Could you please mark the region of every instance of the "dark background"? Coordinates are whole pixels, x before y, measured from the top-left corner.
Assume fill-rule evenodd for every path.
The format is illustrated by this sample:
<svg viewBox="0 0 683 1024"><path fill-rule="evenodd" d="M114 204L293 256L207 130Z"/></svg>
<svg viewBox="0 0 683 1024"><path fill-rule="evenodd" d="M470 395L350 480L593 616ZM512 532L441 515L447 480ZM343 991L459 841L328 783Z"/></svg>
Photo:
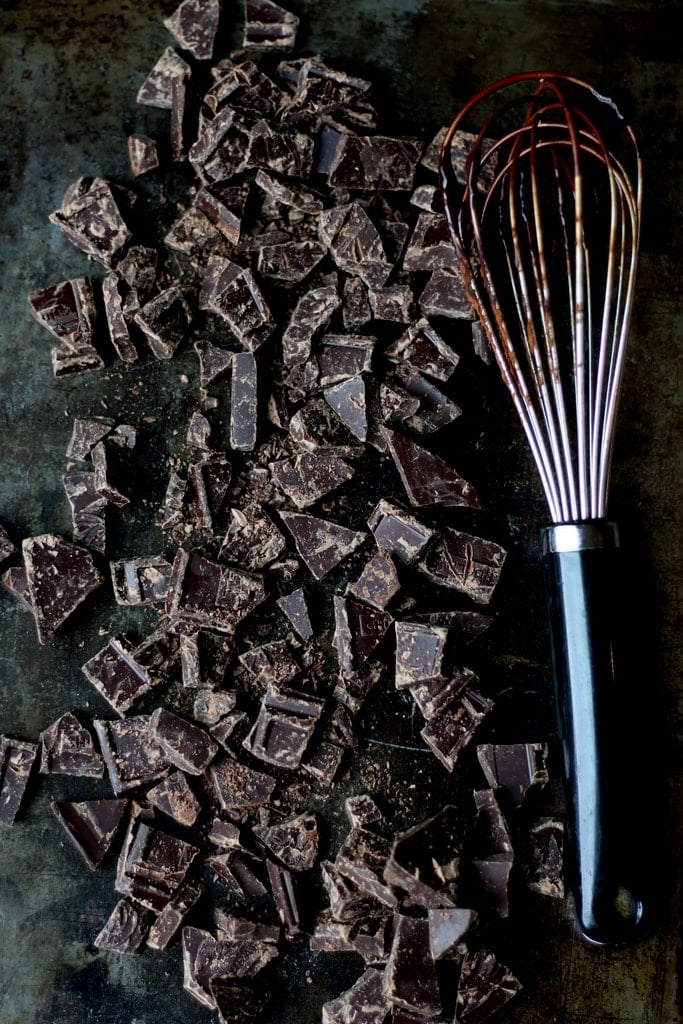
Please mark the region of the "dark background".
<svg viewBox="0 0 683 1024"><path fill-rule="evenodd" d="M581 75L618 101L636 128L643 152L646 187L641 262L616 449L610 511L622 521L630 555L626 603L635 623L630 638L641 651L635 719L653 710L661 725L656 751L633 749L633 758L655 762L663 778L664 825L651 834L666 897L661 926L654 937L629 951L590 950L573 935L570 908L528 899L496 947L524 981L524 992L495 1018L504 1024L676 1024L678 1017L681 829L680 552L680 344L683 322L680 257L683 228L680 187L683 72L678 3L616 0L592 3L497 0L350 0L342 5L299 0L291 5L302 17L299 50L323 53L330 63L372 79L384 127L429 138L476 89L505 74L540 67ZM69 533L70 517L60 482L73 415L139 412L160 425L187 411L192 400L182 374L195 372L194 359L182 354L170 364L53 381L48 336L32 321L26 301L28 290L91 271L92 267L47 219L70 182L95 173L132 185L125 140L130 131L164 132L166 113L136 106L135 92L165 46L173 42L161 23L175 3L27 1L0 4L0 516L16 539L48 530ZM113 904L111 862L95 875L83 868L48 811L49 800L66 792L65 779L40 777L15 828L0 831L0 1021L4 1024L179 1024L211 1020L212 1015L182 993L178 949L125 958L100 954L91 943ZM512 549L497 606L499 621L483 656L504 693L490 739L534 739L552 732L537 533L545 513L532 468L501 385L481 366L472 368L470 392L458 396L478 437L470 447L471 471L487 502L486 526ZM103 643L99 631L128 628L127 612L100 601L52 646L39 649L30 617L5 593L0 595L0 732L32 739L66 709L103 713L79 667ZM340 826L340 796L365 789L375 793L399 826L410 824L445 800L450 783L431 756L381 745L394 736L407 749L415 743L416 725L376 700L368 708L362 748L339 794L320 804L332 838ZM358 964L298 950L285 957L280 996L267 1021L313 1024L323 1001L337 994L359 974ZM130 554L148 551L155 535L145 507L132 511L120 528ZM136 185L152 197L156 186L145 179Z"/></svg>

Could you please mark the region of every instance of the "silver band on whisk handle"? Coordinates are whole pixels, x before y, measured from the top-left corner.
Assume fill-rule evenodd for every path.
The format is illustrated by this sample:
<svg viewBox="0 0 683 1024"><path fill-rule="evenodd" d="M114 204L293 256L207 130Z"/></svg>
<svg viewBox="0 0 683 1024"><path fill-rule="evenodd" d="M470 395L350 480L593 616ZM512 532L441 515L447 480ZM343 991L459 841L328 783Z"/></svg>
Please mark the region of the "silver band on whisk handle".
<svg viewBox="0 0 683 1024"><path fill-rule="evenodd" d="M620 676L615 640L621 556L616 526L606 519L606 503L616 414L634 287L639 242L642 186L641 164L634 136L613 102L576 77L529 71L494 83L467 103L446 133L441 156L441 182L446 216L469 295L516 408L537 466L553 524L542 531L550 624L552 660L569 809L574 866L572 885L580 931L593 944L623 945L640 937L649 923L644 881L632 853L624 808L625 769L634 761L626 739L627 694ZM453 139L475 109L483 126L475 137L460 178L452 160Z"/></svg>

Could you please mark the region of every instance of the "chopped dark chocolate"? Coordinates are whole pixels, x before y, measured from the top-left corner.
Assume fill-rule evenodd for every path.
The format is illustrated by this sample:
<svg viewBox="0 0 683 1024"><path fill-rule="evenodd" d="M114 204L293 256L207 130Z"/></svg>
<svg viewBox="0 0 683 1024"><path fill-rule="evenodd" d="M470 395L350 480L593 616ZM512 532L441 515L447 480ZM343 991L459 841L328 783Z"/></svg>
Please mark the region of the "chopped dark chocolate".
<svg viewBox="0 0 683 1024"><path fill-rule="evenodd" d="M383 817L381 812L373 799L367 794L361 794L347 797L344 803L344 810L347 817L352 828L363 827L381 822Z"/></svg>
<svg viewBox="0 0 683 1024"><path fill-rule="evenodd" d="M461 969L456 1006L456 1019L463 1024L484 1024L522 988L521 984L508 968L496 961L494 955L483 950L479 950L467 955Z"/></svg>
<svg viewBox="0 0 683 1024"><path fill-rule="evenodd" d="M292 438L300 447L313 452L320 450L328 454L336 454L340 456L352 457L362 455L362 446L340 417L322 397L315 397L308 400L289 420L289 431Z"/></svg>
<svg viewBox="0 0 683 1024"><path fill-rule="evenodd" d="M345 461L336 455L322 452L304 452L291 458L280 460L269 465L272 478L281 490L291 499L298 509L306 508L326 494L347 482L353 477L354 471Z"/></svg>
<svg viewBox="0 0 683 1024"><path fill-rule="evenodd" d="M286 684L300 674L301 668L286 642L281 640L277 640L252 647L239 656L240 662L259 685L264 687L271 683L279 683Z"/></svg>
<svg viewBox="0 0 683 1024"><path fill-rule="evenodd" d="M540 818L530 831L531 848L531 861L527 884L532 891L558 899L564 898L565 892L563 872L564 825L561 820L549 817Z"/></svg>
<svg viewBox="0 0 683 1024"><path fill-rule="evenodd" d="M327 171L327 178L329 186L356 189L411 190L416 168L423 147L420 139L394 138L380 135L362 136L344 132L339 134Z"/></svg>
<svg viewBox="0 0 683 1024"><path fill-rule="evenodd" d="M396 837L386 864L384 876L386 882L405 893L408 903L426 908L450 907L454 905L454 886L459 874L462 840L462 819L454 805L445 805L438 813L414 826Z"/></svg>
<svg viewBox="0 0 683 1024"><path fill-rule="evenodd" d="M275 780L269 775L259 772L244 765L232 758L225 758L221 761L215 762L208 768L208 777L220 806L223 810L234 813L253 809L268 803L275 785Z"/></svg>
<svg viewBox="0 0 683 1024"><path fill-rule="evenodd" d="M440 458L417 444L405 435L385 427L383 431L388 443L390 452L403 483L408 497L411 504L418 507L435 504L455 505L479 508L480 502L475 488Z"/></svg>
<svg viewBox="0 0 683 1024"><path fill-rule="evenodd" d="M361 667L374 652L383 639L393 622L393 617L383 610L372 607L350 598L345 598L335 595L334 600L335 624L334 645L337 651L341 674L345 676L353 675L356 670Z"/></svg>
<svg viewBox="0 0 683 1024"><path fill-rule="evenodd" d="M2 585L29 611L33 612L32 600L28 584L28 575L24 565L9 567L2 575Z"/></svg>
<svg viewBox="0 0 683 1024"><path fill-rule="evenodd" d="M420 735L449 772L453 770L459 755L464 747L470 742L477 727L493 706L493 702L484 697L475 690L468 689L456 703L450 705L434 718L429 720Z"/></svg>
<svg viewBox="0 0 683 1024"><path fill-rule="evenodd" d="M472 323L472 344L475 354L487 365L493 365L494 361L493 353L485 331L481 322L476 321Z"/></svg>
<svg viewBox="0 0 683 1024"><path fill-rule="evenodd" d="M212 56L215 37L218 29L220 10L219 0L183 0L172 15L164 20L164 25L183 49L188 50L197 60L208 60Z"/></svg>
<svg viewBox="0 0 683 1024"><path fill-rule="evenodd" d="M177 771L147 791L147 800L154 807L170 817L182 826L193 826L201 810L201 806L191 788L185 775L181 771Z"/></svg>
<svg viewBox="0 0 683 1024"><path fill-rule="evenodd" d="M383 991L383 972L375 968L368 968L352 986L338 997L323 1004L322 1011L322 1024L383 1024L389 1010L389 1004Z"/></svg>
<svg viewBox="0 0 683 1024"><path fill-rule="evenodd" d="M300 19L294 14L271 0L244 0L244 35L243 44L246 49L268 50L277 49L288 49L294 47Z"/></svg>
<svg viewBox="0 0 683 1024"><path fill-rule="evenodd" d="M188 467L188 497L191 514L198 529L213 530L214 518L222 512L232 477L232 466L225 456L219 453L209 455Z"/></svg>
<svg viewBox="0 0 683 1024"><path fill-rule="evenodd" d="M138 358L138 353L136 347L131 338L119 279L116 273L112 272L105 276L102 282L102 292L105 315L111 344L119 358L125 363L129 364L135 362Z"/></svg>
<svg viewBox="0 0 683 1024"><path fill-rule="evenodd" d="M528 790L533 786L544 786L548 781L548 773L546 765L547 745L540 743L516 743L512 744L486 744L477 746L477 756L488 785L493 789L503 789L512 807L516 808L521 805Z"/></svg>
<svg viewBox="0 0 683 1024"><path fill-rule="evenodd" d="M445 216L440 213L433 213L421 211L419 215L403 257L403 269L410 271L433 271L439 268L453 268L456 262L456 256Z"/></svg>
<svg viewBox="0 0 683 1024"><path fill-rule="evenodd" d="M351 530L336 523L302 513L283 511L279 514L293 538L298 552L314 577L319 580L323 578L364 541L365 537L363 533Z"/></svg>
<svg viewBox="0 0 683 1024"><path fill-rule="evenodd" d="M335 743L323 739L312 743L307 750L305 757L301 764L302 770L315 778L319 784L327 787L331 785L339 770L344 757L344 748Z"/></svg>
<svg viewBox="0 0 683 1024"><path fill-rule="evenodd" d="M129 134L127 141L129 160L132 172L136 177L149 172L159 167L159 159L156 140L146 135L138 133Z"/></svg>
<svg viewBox="0 0 683 1024"><path fill-rule="evenodd" d="M284 926L286 935L291 939L301 934L301 924L299 908L296 896L294 880L289 869L283 868L268 860L266 864L268 877L275 903L277 912Z"/></svg>
<svg viewBox="0 0 683 1024"><path fill-rule="evenodd" d="M385 351L386 356L399 364L406 361L416 370L441 381L447 381L452 375L459 361L459 357L443 340L426 319L422 318L413 324L391 345Z"/></svg>
<svg viewBox="0 0 683 1024"><path fill-rule="evenodd" d="M235 708L236 700L236 694L230 691L216 691L209 689L200 689L196 695L193 708L193 716L195 720L209 726L215 725Z"/></svg>
<svg viewBox="0 0 683 1024"><path fill-rule="evenodd" d="M253 756L277 767L293 769L299 765L314 732L324 706L323 700L270 684L263 698L257 719L243 745Z"/></svg>
<svg viewBox="0 0 683 1024"><path fill-rule="evenodd" d="M137 96L137 103L170 110L172 106L172 82L175 77L189 78L191 73L189 65L171 48L167 47L139 89Z"/></svg>
<svg viewBox="0 0 683 1024"><path fill-rule="evenodd" d="M0 740L0 825L12 825L19 811L34 763L38 754L38 744L1 735Z"/></svg>
<svg viewBox="0 0 683 1024"><path fill-rule="evenodd" d="M183 968L183 986L187 992L210 1009L217 1010L217 1002L213 993L217 984L227 979L237 979L256 976L277 954L277 948L274 944L247 939L237 940L219 940L206 930L186 926L182 930Z"/></svg>
<svg viewBox="0 0 683 1024"><path fill-rule="evenodd" d="M150 920L150 915L140 910L131 900L123 898L118 902L104 926L94 940L94 944L98 949L123 954L137 954L144 943L148 931Z"/></svg>
<svg viewBox="0 0 683 1024"><path fill-rule="evenodd" d="M304 280L320 262L325 254L325 250L321 244L313 240L293 241L270 245L264 245L259 250L257 264L257 269L263 276L272 278L286 284L295 284Z"/></svg>
<svg viewBox="0 0 683 1024"><path fill-rule="evenodd" d="M114 595L117 603L121 605L136 606L165 602L172 568L171 564L161 556L142 556L134 558L109 562Z"/></svg>
<svg viewBox="0 0 683 1024"><path fill-rule="evenodd" d="M232 632L236 624L265 599L265 591L260 577L251 576L212 561L195 551L189 552L179 548L174 561L166 608L169 615L197 625Z"/></svg>
<svg viewBox="0 0 683 1024"><path fill-rule="evenodd" d="M440 959L449 958L457 955L458 947L466 933L473 927L477 920L477 915L475 910L457 907L428 908L429 944L432 957L435 961Z"/></svg>
<svg viewBox="0 0 683 1024"><path fill-rule="evenodd" d="M202 285L199 302L200 308L215 312L225 320L245 348L252 351L265 342L273 331L274 325L270 311L253 276L250 271L229 260L219 256L213 256L208 261Z"/></svg>
<svg viewBox="0 0 683 1024"><path fill-rule="evenodd" d="M345 328L353 330L364 327L372 318L372 314L367 285L359 277L353 276L345 279L343 290L343 298L342 317Z"/></svg>
<svg viewBox="0 0 683 1024"><path fill-rule="evenodd" d="M237 185L223 185L217 184L200 189L195 200L195 205L207 218L210 222L231 244L235 245L239 244L242 227L242 218L244 214L249 193L249 186L247 182Z"/></svg>
<svg viewBox="0 0 683 1024"><path fill-rule="evenodd" d="M490 601L500 576L507 552L503 547L495 542L448 528L425 555L419 568L435 583L461 591L478 604L486 604Z"/></svg>
<svg viewBox="0 0 683 1024"><path fill-rule="evenodd" d="M247 351L233 354L232 365L230 411L230 443L233 450L250 451L255 449L258 423L257 384L257 368L256 361L252 353Z"/></svg>
<svg viewBox="0 0 683 1024"><path fill-rule="evenodd" d="M234 643L230 637L207 630L199 629L190 633L181 633L179 640L179 648L182 683L184 687L196 688L207 687L220 687L223 683L226 671L234 651Z"/></svg>
<svg viewBox="0 0 683 1024"><path fill-rule="evenodd" d="M304 592L300 587L290 593L282 596L277 600L277 604L287 617L298 637L304 641L310 639L314 634L309 615Z"/></svg>
<svg viewBox="0 0 683 1024"><path fill-rule="evenodd" d="M153 739L159 744L166 759L182 771L194 775L202 775L218 751L218 746L204 730L165 708L157 708L151 716L150 725Z"/></svg>
<svg viewBox="0 0 683 1024"><path fill-rule="evenodd" d="M382 836L365 828L353 828L340 847L335 860L335 866L339 872L372 897L392 910L398 907L398 901L396 896L384 880L384 872L391 849L389 841Z"/></svg>
<svg viewBox="0 0 683 1024"><path fill-rule="evenodd" d="M64 828L72 843L90 869L94 870L102 863L117 833L128 805L128 799L100 799L77 802L65 801L52 801L50 808Z"/></svg>
<svg viewBox="0 0 683 1024"><path fill-rule="evenodd" d="M471 869L478 881L483 896L499 916L507 917L509 913L508 890L509 878L513 863L513 851L510 837L505 820L493 790L487 789L474 791L476 814L472 844Z"/></svg>
<svg viewBox="0 0 683 1024"><path fill-rule="evenodd" d="M330 912L333 920L342 923L355 923L369 918L389 915L392 911L386 904L381 902L364 888L343 875L335 865L328 861L322 861L321 866L321 875L330 905Z"/></svg>
<svg viewBox="0 0 683 1024"><path fill-rule="evenodd" d="M77 373L92 369L101 369L105 363L93 342L96 318L96 308L92 285L88 278L81 277L54 285L29 295L29 301L32 311L38 322L59 339L60 345L52 349L52 359L55 376Z"/></svg>
<svg viewBox="0 0 683 1024"><path fill-rule="evenodd" d="M179 930L188 914L204 893L204 885L200 884L186 884L182 886L161 911L150 928L147 936L146 945L150 948L157 950L166 949Z"/></svg>
<svg viewBox="0 0 683 1024"><path fill-rule="evenodd" d="M135 428L122 426L106 436L93 447L90 454L93 468L95 489L108 501L117 506L123 506L130 503L128 492L131 480L130 461L130 454L135 444L136 438Z"/></svg>
<svg viewBox="0 0 683 1024"><path fill-rule="evenodd" d="M470 321L474 319L473 309L469 298L467 287L459 270L453 267L441 267L434 270L419 297L418 304L423 315L428 318L433 316Z"/></svg>
<svg viewBox="0 0 683 1024"><path fill-rule="evenodd" d="M52 640L56 631L93 591L102 585L104 579L96 566L89 551L54 534L49 533L25 539L21 544L31 609L35 619L39 642L44 645Z"/></svg>
<svg viewBox="0 0 683 1024"><path fill-rule="evenodd" d="M170 228L164 237L164 242L167 247L186 254L200 265L206 260L207 254L225 256L229 253L229 247L218 227L213 224L210 218L197 204L182 212Z"/></svg>
<svg viewBox="0 0 683 1024"><path fill-rule="evenodd" d="M374 536L377 547L393 556L399 563L410 564L417 559L434 535L434 531L423 524L415 517L397 505L383 498L375 508L368 522Z"/></svg>
<svg viewBox="0 0 683 1024"><path fill-rule="evenodd" d="M418 411L407 417L403 421L406 426L415 433L421 435L429 434L446 427L462 414L461 408L431 382L418 373L410 371L406 372L402 367L399 371L399 376L407 392L418 398L420 404Z"/></svg>
<svg viewBox="0 0 683 1024"><path fill-rule="evenodd" d="M154 248L138 245L133 245L128 248L125 254L117 264L116 272L121 275L126 283L143 299L149 296L157 284L157 276L159 260L159 252Z"/></svg>
<svg viewBox="0 0 683 1024"><path fill-rule="evenodd" d="M63 484L72 512L73 529L72 533L73 539L100 554L104 553L106 545L106 517L107 499L97 490L94 472L67 473L63 478Z"/></svg>
<svg viewBox="0 0 683 1024"><path fill-rule="evenodd" d="M240 982L234 982L219 978L214 978L210 984L210 990L214 1000L219 1024L247 1024L260 1016L267 1006L271 997L270 989L259 982L259 986Z"/></svg>
<svg viewBox="0 0 683 1024"><path fill-rule="evenodd" d="M254 833L275 857L290 871L298 872L311 870L317 861L319 840L317 820L314 814L304 813L271 826L255 828Z"/></svg>
<svg viewBox="0 0 683 1024"><path fill-rule="evenodd" d="M198 848L190 843L150 825L142 819L133 818L130 823L124 844L118 859L115 889L118 893L155 912L161 911L181 886L194 860L200 852Z"/></svg>
<svg viewBox="0 0 683 1024"><path fill-rule="evenodd" d="M429 942L429 925L426 920L398 915L395 919L392 945L383 980L383 990L389 1002L427 1017L437 1017L441 1015L442 1009L436 966L431 954Z"/></svg>
<svg viewBox="0 0 683 1024"><path fill-rule="evenodd" d="M373 607L383 611L400 589L400 584L396 567L392 558L388 552L380 550L367 562L360 577L354 583L350 583L347 588L347 593Z"/></svg>
<svg viewBox="0 0 683 1024"><path fill-rule="evenodd" d="M150 693L159 681L137 660L135 645L123 634L115 634L102 649L82 666L82 670L86 677L117 713L122 716L131 708L134 703Z"/></svg>
<svg viewBox="0 0 683 1024"><path fill-rule="evenodd" d="M398 689L405 689L420 681L440 677L445 648L448 637L448 629L444 627L434 627L424 623L402 621L395 624L396 645L395 664L395 684Z"/></svg>
<svg viewBox="0 0 683 1024"><path fill-rule="evenodd" d="M305 362L310 357L312 341L316 333L327 325L334 312L339 308L341 301L336 288L330 285L326 285L307 290L297 302L282 336L282 347L284 364L288 366L298 365Z"/></svg>
<svg viewBox="0 0 683 1024"><path fill-rule="evenodd" d="M383 287L372 288L369 293L369 300L373 315L376 320L409 324L415 317L415 304L412 290L409 285L396 284Z"/></svg>
<svg viewBox="0 0 683 1024"><path fill-rule="evenodd" d="M317 359L320 370L320 385L335 384L365 372L369 372L376 341L373 337L327 334L322 338L318 348Z"/></svg>
<svg viewBox="0 0 683 1024"><path fill-rule="evenodd" d="M414 682L409 687L410 692L424 718L429 721L440 714L469 686L476 680L475 674L467 668L454 669L447 677L439 676Z"/></svg>
<svg viewBox="0 0 683 1024"><path fill-rule="evenodd" d="M67 712L40 734L41 746L40 772L94 778L101 778L104 773L104 763L95 748L91 734L79 721L73 713Z"/></svg>
<svg viewBox="0 0 683 1024"><path fill-rule="evenodd" d="M379 233L365 210L356 202L324 211L320 215L320 239L329 248L330 254L339 269L358 277L371 289L382 288L389 276L392 268L387 259Z"/></svg>
<svg viewBox="0 0 683 1024"><path fill-rule="evenodd" d="M366 411L365 382L359 375L344 380L325 390L324 395L326 401L354 436L362 441L366 441L368 428Z"/></svg>
<svg viewBox="0 0 683 1024"><path fill-rule="evenodd" d="M309 190L298 183L294 185L290 182L286 183L275 178L262 169L258 169L255 178L255 183L275 202L305 214L318 214L323 207L322 199Z"/></svg>
<svg viewBox="0 0 683 1024"><path fill-rule="evenodd" d="M14 544L3 525L0 523L0 564L13 554L16 549Z"/></svg>
<svg viewBox="0 0 683 1024"><path fill-rule="evenodd" d="M206 340L197 340L193 346L199 357L200 371L200 384L205 387L212 383L218 376L231 367L233 352L218 347Z"/></svg>
<svg viewBox="0 0 683 1024"><path fill-rule="evenodd" d="M178 286L173 285L159 293L134 314L134 320L144 334L153 355L159 359L170 359L186 336L192 320L192 314L186 298Z"/></svg>
<svg viewBox="0 0 683 1024"><path fill-rule="evenodd" d="M230 513L231 521L220 549L220 559L230 562L252 571L262 569L274 561L286 548L286 539L262 506L254 502L243 509L231 508Z"/></svg>
<svg viewBox="0 0 683 1024"><path fill-rule="evenodd" d="M132 237L122 214L119 203L123 199L127 204L134 200L132 193L113 185L104 179L97 177L91 179L81 178L67 188L60 209L50 215L49 220L61 228L69 240L87 255L108 267L117 259Z"/></svg>
<svg viewBox="0 0 683 1024"><path fill-rule="evenodd" d="M204 859L204 864L212 870L220 884L228 890L230 894L240 897L260 897L265 895L267 890L260 878L253 871L254 863L249 861L240 852L230 851L230 852L212 855Z"/></svg>
<svg viewBox="0 0 683 1024"><path fill-rule="evenodd" d="M131 716L122 721L111 721L97 720L93 722L113 790L116 795L133 788L155 782L170 772L172 764L165 758L159 744L151 737L150 716L146 715Z"/></svg>

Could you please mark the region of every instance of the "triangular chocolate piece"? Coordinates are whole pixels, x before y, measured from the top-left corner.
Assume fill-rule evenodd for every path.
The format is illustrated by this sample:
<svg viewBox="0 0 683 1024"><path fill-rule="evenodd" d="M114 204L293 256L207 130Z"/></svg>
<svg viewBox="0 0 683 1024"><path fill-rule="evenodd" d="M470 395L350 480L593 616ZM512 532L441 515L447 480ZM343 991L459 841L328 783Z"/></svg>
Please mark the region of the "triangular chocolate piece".
<svg viewBox="0 0 683 1024"><path fill-rule="evenodd" d="M365 384L361 376L355 376L341 382L332 387L325 390L324 395L326 401L356 438L364 442L367 437L367 424Z"/></svg>
<svg viewBox="0 0 683 1024"><path fill-rule="evenodd" d="M352 478L355 472L345 461L334 454L311 452L304 452L293 457L270 463L269 468L273 479L277 485L294 503L299 510L311 505L324 495L335 489Z"/></svg>
<svg viewBox="0 0 683 1024"><path fill-rule="evenodd" d="M428 912L429 934L429 943L432 956L435 961L455 955L457 947L468 930L473 926L477 919L477 913L471 909L456 907L429 907Z"/></svg>
<svg viewBox="0 0 683 1024"><path fill-rule="evenodd" d="M367 562L359 579L355 582L349 585L347 592L375 608L384 609L399 590L400 584L395 564L390 554L384 550L380 550Z"/></svg>
<svg viewBox="0 0 683 1024"><path fill-rule="evenodd" d="M334 596L335 622L335 636L334 643L337 648L342 675L349 676L364 663L376 649L393 622L393 617L384 611L351 599Z"/></svg>
<svg viewBox="0 0 683 1024"><path fill-rule="evenodd" d="M50 533L24 539L22 548L31 603L35 619L39 642L43 644L50 642L56 630L88 596L91 592L102 584L103 577L95 565L89 551L65 540L57 535Z"/></svg>
<svg viewBox="0 0 683 1024"><path fill-rule="evenodd" d="M284 511L279 514L293 538L298 552L314 577L320 580L362 543L366 534L351 530L336 523L305 514Z"/></svg>
<svg viewBox="0 0 683 1024"><path fill-rule="evenodd" d="M302 640L310 639L314 632L310 620L304 592L300 587L289 594L281 596L276 602L282 611L288 618L294 630Z"/></svg>
<svg viewBox="0 0 683 1024"><path fill-rule="evenodd" d="M104 773L104 762L96 750L90 733L71 712L67 712L41 733L41 742L42 752L40 769L41 773L49 773L96 778L101 778Z"/></svg>
<svg viewBox="0 0 683 1024"><path fill-rule="evenodd" d="M190 826L194 824L201 809L199 802L191 789L187 779L181 771L177 771L148 791L147 798L150 804L182 825Z"/></svg>
<svg viewBox="0 0 683 1024"><path fill-rule="evenodd" d="M171 16L164 20L164 25L175 38L183 49L188 50L197 60L206 60L211 58L216 34L218 29L220 9L218 0L184 0Z"/></svg>
<svg viewBox="0 0 683 1024"><path fill-rule="evenodd" d="M317 822L314 814L303 813L294 817L267 827L254 829L255 833L274 855L291 871L301 871L310 870L316 863L318 852L319 837Z"/></svg>
<svg viewBox="0 0 683 1024"><path fill-rule="evenodd" d="M102 799L79 802L57 801L51 803L51 809L66 831L71 841L91 869L97 868L104 858L120 825L128 803L127 799Z"/></svg>
<svg viewBox="0 0 683 1024"><path fill-rule="evenodd" d="M435 504L481 508L478 495L474 487L463 478L442 459L416 443L405 435L384 427L383 433L411 504L418 507Z"/></svg>

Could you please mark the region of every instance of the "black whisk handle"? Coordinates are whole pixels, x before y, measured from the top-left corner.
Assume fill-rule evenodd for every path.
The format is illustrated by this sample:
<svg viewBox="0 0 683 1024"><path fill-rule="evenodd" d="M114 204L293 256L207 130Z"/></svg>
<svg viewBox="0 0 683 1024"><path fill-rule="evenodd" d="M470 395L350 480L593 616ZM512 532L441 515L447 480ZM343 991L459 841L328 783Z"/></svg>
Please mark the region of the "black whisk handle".
<svg viewBox="0 0 683 1024"><path fill-rule="evenodd" d="M620 590L623 586L622 555L616 525L604 519L546 527L542 533L550 623L552 659L570 819L569 837L578 925L586 939L600 945L625 945L641 937L649 924L644 872L639 852L642 842L642 815L639 820L637 772L639 768L638 714L631 681L620 660L618 645Z"/></svg>

